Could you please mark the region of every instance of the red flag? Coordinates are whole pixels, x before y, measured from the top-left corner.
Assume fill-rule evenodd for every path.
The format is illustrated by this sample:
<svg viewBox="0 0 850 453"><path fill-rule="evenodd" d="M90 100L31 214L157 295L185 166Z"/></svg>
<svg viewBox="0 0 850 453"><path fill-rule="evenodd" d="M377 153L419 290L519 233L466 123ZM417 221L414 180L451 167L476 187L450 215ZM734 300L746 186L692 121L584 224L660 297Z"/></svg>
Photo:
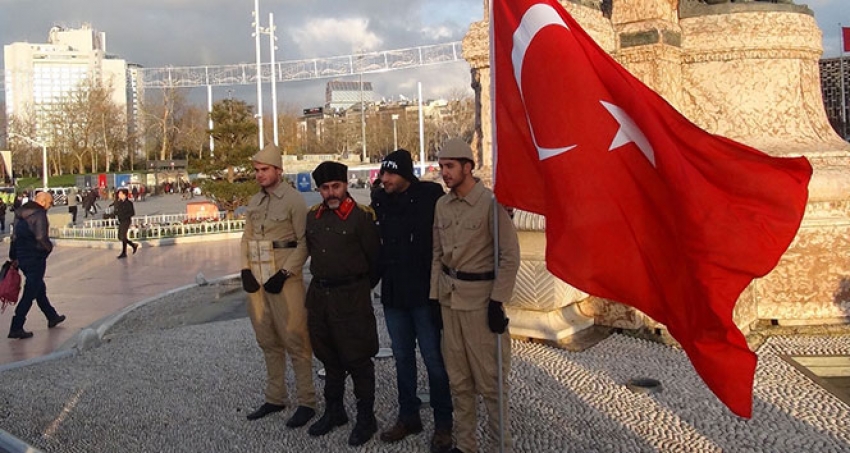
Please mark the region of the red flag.
<svg viewBox="0 0 850 453"><path fill-rule="evenodd" d="M842 27L843 45L843 51L846 52L850 52L850 27Z"/></svg>
<svg viewBox="0 0 850 453"><path fill-rule="evenodd" d="M753 278L769 273L797 234L807 200L811 167L805 158L781 159L699 129L606 54L555 0L495 0L493 8L493 48L496 167L496 193L501 203L547 216L547 266L553 274L590 294L627 303L667 326L710 389L737 415L749 418L752 412L752 386L757 359L731 317L736 299Z"/></svg>

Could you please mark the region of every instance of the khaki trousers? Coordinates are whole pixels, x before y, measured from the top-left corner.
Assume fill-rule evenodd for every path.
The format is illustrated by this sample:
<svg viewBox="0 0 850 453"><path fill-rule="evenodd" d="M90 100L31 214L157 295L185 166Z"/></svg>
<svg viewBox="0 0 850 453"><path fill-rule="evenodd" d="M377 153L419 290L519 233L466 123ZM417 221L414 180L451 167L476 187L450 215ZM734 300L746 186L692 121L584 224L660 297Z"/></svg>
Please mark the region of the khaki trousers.
<svg viewBox="0 0 850 453"><path fill-rule="evenodd" d="M487 309L468 311L454 310L442 305L442 316L444 325L443 340L443 353L450 384L454 409L455 431L457 447L467 453L478 452L476 439L477 419L477 395L482 395L488 415L488 431L494 440L493 451L497 450L499 435L498 376L496 335L489 330L487 319ZM511 452L512 441L509 432L508 403L508 378L510 370L510 337L507 331L502 336L504 428L504 452Z"/></svg>
<svg viewBox="0 0 850 453"><path fill-rule="evenodd" d="M264 355L267 372L266 401L273 404L285 405L287 401L286 376L286 356L289 355L295 375L298 405L316 408L315 388L313 382L312 353L307 326L307 313L305 305L305 286L300 274L287 279L280 294L269 294L262 288L248 297L248 311L254 330L257 342Z"/></svg>

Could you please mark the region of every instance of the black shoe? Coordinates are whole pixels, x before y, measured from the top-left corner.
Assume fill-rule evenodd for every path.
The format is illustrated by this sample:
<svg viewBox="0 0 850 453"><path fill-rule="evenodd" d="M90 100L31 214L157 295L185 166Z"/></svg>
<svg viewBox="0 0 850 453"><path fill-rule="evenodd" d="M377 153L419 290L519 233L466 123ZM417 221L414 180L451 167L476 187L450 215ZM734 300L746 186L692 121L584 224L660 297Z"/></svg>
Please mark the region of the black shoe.
<svg viewBox="0 0 850 453"><path fill-rule="evenodd" d="M321 418L310 426L307 433L312 436L321 436L326 434L336 427L344 425L348 422L348 417L343 406L340 402L338 407L332 406L327 408Z"/></svg>
<svg viewBox="0 0 850 453"><path fill-rule="evenodd" d="M22 328L18 330L13 330L9 332L8 337L8 338L13 339L25 339L33 337L34 335L32 332L26 331Z"/></svg>
<svg viewBox="0 0 850 453"><path fill-rule="evenodd" d="M449 453L464 453L463 451L456 447L455 447L450 450L449 449Z"/></svg>
<svg viewBox="0 0 850 453"><path fill-rule="evenodd" d="M48 321L48 327L51 328L55 327L66 320L66 316L64 315L58 315L58 316Z"/></svg>
<svg viewBox="0 0 850 453"><path fill-rule="evenodd" d="M125 253L123 253L118 256L117 255L117 259L123 259L127 257L127 254Z"/></svg>
<svg viewBox="0 0 850 453"><path fill-rule="evenodd" d="M374 415L364 420L363 421L359 415L358 420L348 439L348 444L352 446L359 446L368 442L377 431L377 424Z"/></svg>
<svg viewBox="0 0 850 453"><path fill-rule="evenodd" d="M136 254L137 250L139 246L139 244L137 243L132 243L131 245L133 252L131 253Z"/></svg>
<svg viewBox="0 0 850 453"><path fill-rule="evenodd" d="M315 410L312 408L304 406L299 406L293 415L289 419L286 423L286 426L292 428L297 428L306 425L308 421L312 419L315 415Z"/></svg>
<svg viewBox="0 0 850 453"><path fill-rule="evenodd" d="M264 417L270 414L282 411L286 407L283 405L278 405L270 403L265 403L253 412L246 416L248 420L256 420Z"/></svg>
<svg viewBox="0 0 850 453"><path fill-rule="evenodd" d="M436 428L431 440L430 447L431 453L445 453L451 451L453 442L451 428Z"/></svg>
<svg viewBox="0 0 850 453"><path fill-rule="evenodd" d="M406 423L401 420L398 420L393 427L388 430L381 433L380 438L383 442L391 443L399 441L410 435L420 433L423 429L421 422Z"/></svg>

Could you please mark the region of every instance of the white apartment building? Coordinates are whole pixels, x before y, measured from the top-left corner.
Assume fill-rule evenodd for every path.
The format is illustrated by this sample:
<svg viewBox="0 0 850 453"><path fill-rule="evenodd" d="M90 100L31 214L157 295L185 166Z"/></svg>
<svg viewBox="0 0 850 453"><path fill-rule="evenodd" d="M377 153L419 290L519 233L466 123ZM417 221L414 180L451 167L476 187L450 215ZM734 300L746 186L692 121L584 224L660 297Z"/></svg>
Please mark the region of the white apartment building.
<svg viewBox="0 0 850 453"><path fill-rule="evenodd" d="M44 123L51 109L60 104L69 93L79 88L86 79L91 78L113 89L112 100L127 111L128 132L132 132L136 123L138 103L141 96L139 85L135 82L136 66L131 66L129 70L127 62L107 53L105 33L92 29L88 24L76 29L66 29L55 25L49 32L48 43L40 44L17 42L4 46L5 87L7 118L19 117L30 120L34 119L36 140L44 141L50 138Z"/></svg>

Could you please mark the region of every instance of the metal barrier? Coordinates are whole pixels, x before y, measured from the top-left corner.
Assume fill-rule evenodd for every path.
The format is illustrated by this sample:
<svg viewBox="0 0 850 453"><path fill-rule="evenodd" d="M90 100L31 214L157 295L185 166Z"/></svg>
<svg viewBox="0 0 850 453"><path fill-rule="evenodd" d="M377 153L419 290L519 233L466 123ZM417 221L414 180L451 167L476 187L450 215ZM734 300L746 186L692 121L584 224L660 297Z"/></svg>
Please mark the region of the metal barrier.
<svg viewBox="0 0 850 453"><path fill-rule="evenodd" d="M204 215L200 214L192 216L185 213L177 214L164 214L154 215L134 216L131 220L131 225L139 226L146 225L169 225L179 223L213 221L223 221L226 217L226 211L219 211L214 215ZM105 228L112 227L117 228L119 222L114 218L109 219L95 220L85 220L83 223L83 228Z"/></svg>
<svg viewBox="0 0 850 453"><path fill-rule="evenodd" d="M132 224L128 232L128 238L132 240L140 240L140 241L193 236L210 234L240 232L244 230L245 222L244 218L234 220L223 220L182 223L175 222L170 224ZM92 240L101 241L118 241L117 222L116 224L94 227L89 226L75 227L51 228L51 236L62 239Z"/></svg>

